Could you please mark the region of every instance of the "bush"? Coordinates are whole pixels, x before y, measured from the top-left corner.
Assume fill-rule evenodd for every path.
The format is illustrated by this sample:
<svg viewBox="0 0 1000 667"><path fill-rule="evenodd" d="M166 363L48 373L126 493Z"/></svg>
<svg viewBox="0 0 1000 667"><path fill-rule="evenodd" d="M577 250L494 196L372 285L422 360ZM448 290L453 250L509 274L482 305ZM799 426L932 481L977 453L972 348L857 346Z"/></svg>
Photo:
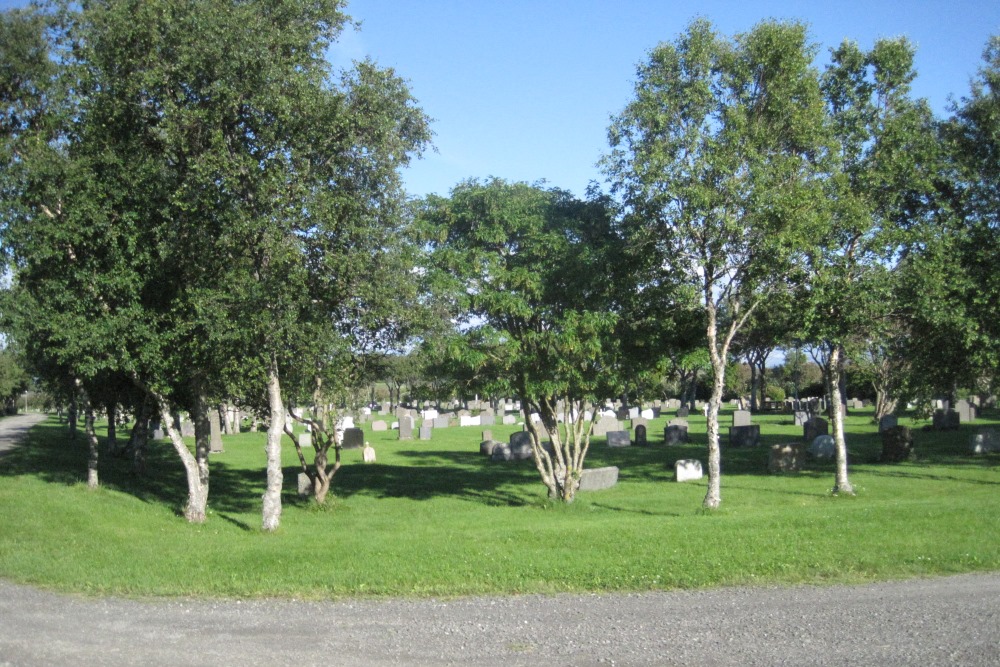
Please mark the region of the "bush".
<svg viewBox="0 0 1000 667"><path fill-rule="evenodd" d="M768 400L780 402L785 400L786 396L785 390L781 387L777 385L768 385L765 389L765 394Z"/></svg>

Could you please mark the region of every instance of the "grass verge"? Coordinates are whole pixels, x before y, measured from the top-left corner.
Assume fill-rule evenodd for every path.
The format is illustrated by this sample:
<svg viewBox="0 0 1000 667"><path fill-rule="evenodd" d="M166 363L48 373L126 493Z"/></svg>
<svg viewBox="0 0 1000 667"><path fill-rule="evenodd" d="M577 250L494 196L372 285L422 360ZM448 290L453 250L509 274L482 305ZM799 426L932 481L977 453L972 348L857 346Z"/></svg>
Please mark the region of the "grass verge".
<svg viewBox="0 0 1000 667"><path fill-rule="evenodd" d="M275 535L260 532L260 497L264 489L263 433L225 437L225 452L211 458L210 516L204 525L188 525L179 514L186 489L181 466L166 442L152 443L147 475L132 477L125 461L104 457L101 464L102 489L90 492L84 483L86 452L82 436L74 444L54 418L35 428L22 446L0 460L0 577L60 590L104 595L321 598L629 591L720 586L852 582L1000 569L1000 456L973 457L965 453L974 428L998 424L995 415L955 432L915 432L918 459L912 463L877 464L880 445L869 413L847 418L854 497L832 497L833 463L811 461L800 474L766 475L766 448L723 449L722 510L701 512L704 484L671 482L674 460L705 457L704 418L691 418L692 444L679 447L662 446L663 419L650 424L651 447L611 448L595 437L587 466L619 465L620 483L610 490L580 494L572 506L550 503L531 462L491 463L478 454L479 427L435 430L432 441L397 441L395 432L366 433L379 455L377 464L363 465L360 450L346 451L328 506L320 507L295 495L296 458L290 445L286 448L283 526ZM765 445L793 441L802 434L786 415L759 415ZM496 427L494 437L506 438L514 427Z"/></svg>

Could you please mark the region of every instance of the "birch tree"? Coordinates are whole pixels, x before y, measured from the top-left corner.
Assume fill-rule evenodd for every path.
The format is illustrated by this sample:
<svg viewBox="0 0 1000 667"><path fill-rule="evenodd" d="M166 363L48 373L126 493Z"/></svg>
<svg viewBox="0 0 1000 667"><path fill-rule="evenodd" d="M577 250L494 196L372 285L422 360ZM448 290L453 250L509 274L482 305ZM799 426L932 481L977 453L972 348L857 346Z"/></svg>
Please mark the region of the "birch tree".
<svg viewBox="0 0 1000 667"><path fill-rule="evenodd" d="M815 53L802 24L765 22L731 39L719 36L707 21L698 20L673 42L660 44L638 68L634 98L609 128L611 151L604 159L604 168L627 212L625 227L630 243L657 257L657 263L644 278L644 284L678 283L693 291L702 312L705 340L712 371L708 418L708 488L703 506L716 509L721 504L719 412L732 341L749 317L775 293L788 289L803 251L814 239L822 202L817 173L825 151L825 121L818 73L811 64Z"/></svg>

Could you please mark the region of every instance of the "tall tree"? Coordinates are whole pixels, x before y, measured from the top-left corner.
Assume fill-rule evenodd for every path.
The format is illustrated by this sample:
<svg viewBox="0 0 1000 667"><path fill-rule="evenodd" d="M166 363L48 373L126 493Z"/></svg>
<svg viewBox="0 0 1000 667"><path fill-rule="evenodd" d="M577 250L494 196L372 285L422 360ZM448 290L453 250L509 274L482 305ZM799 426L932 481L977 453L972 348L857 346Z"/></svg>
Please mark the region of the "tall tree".
<svg viewBox="0 0 1000 667"><path fill-rule="evenodd" d="M437 270L452 278L454 299L463 309L464 329L451 343L451 357L463 375L476 377L480 387L519 397L531 441L534 462L551 497L570 503L575 498L589 445L591 421L585 402L617 393L616 379L607 363L616 316L611 310L611 292L603 270L616 241L609 212L603 200L580 202L565 192L494 179L487 182L468 181L455 187L449 199L430 197L425 203L423 218L429 228ZM531 417L537 413L541 428ZM543 430L551 445L544 444Z"/></svg>
<svg viewBox="0 0 1000 667"><path fill-rule="evenodd" d="M750 315L774 293L785 289L801 249L809 246L820 204L815 165L823 151L824 123L818 76L811 63L816 49L808 43L805 26L793 23L765 22L731 40L718 36L707 21L698 20L673 42L659 45L638 69L634 98L610 128L611 153L604 160L605 169L627 210L627 231L630 241L658 259L645 279L644 284L678 283L695 292L704 316L705 342L712 364L712 390L708 412L708 487L704 504L709 509L721 504L719 425L718 417L732 341Z"/></svg>
<svg viewBox="0 0 1000 667"><path fill-rule="evenodd" d="M830 400L830 416L836 448L835 493L854 494L849 481L840 376L849 347L861 348L868 334L891 315L891 281L888 272L894 265L905 240L906 221L918 219L927 209L933 185L936 145L933 118L925 102L910 98L910 84L915 76L913 65L914 48L904 39L881 39L867 53L848 40L832 52L832 62L823 74L823 89L836 142L834 165L826 182L830 190L830 221L821 243L810 254L810 274L805 327L809 338L825 351L825 378Z"/></svg>

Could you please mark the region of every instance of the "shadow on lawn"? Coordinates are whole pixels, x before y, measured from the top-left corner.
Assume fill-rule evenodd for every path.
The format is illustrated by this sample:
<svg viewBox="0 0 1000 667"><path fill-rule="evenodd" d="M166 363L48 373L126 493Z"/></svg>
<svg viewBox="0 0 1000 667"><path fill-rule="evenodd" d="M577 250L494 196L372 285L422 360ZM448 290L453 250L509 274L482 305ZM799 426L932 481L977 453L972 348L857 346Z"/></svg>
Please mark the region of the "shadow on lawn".
<svg viewBox="0 0 1000 667"><path fill-rule="evenodd" d="M86 482L88 452L84 433L78 433L74 441L69 438L66 426L52 419L31 429L25 440L0 461L0 476L31 475L49 483L69 485ZM107 454L103 439L98 467L100 483L103 488L128 494L144 502L171 506L180 515L187 500L187 485L185 471L176 453L168 443L152 441L147 445L146 472L140 475L133 473L130 461ZM241 513L255 511L259 506L265 480L263 472L238 469L218 460L211 460L210 465L210 484L209 507L216 512Z"/></svg>

